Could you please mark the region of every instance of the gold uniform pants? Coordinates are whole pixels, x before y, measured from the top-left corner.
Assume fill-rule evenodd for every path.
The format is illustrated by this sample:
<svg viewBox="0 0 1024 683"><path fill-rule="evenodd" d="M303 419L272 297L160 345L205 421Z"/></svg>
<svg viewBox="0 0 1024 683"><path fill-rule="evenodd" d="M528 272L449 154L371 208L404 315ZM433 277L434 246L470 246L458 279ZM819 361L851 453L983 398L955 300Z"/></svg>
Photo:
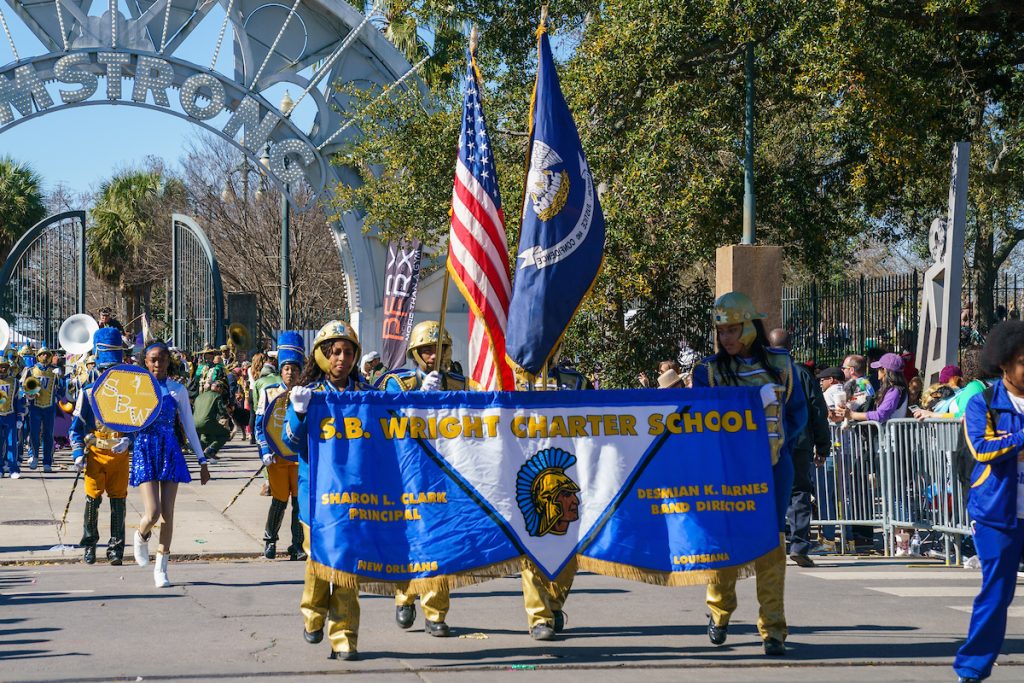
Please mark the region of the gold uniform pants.
<svg viewBox="0 0 1024 683"><path fill-rule="evenodd" d="M554 627L554 611L561 611L570 591L577 569L577 563L574 556L567 564L554 581L549 581L543 572L529 559L523 558L521 565L521 572L524 602L528 623L528 628L532 629L541 623Z"/></svg>
<svg viewBox="0 0 1024 683"><path fill-rule="evenodd" d="M129 453L115 454L90 448L87 449L84 487L87 496L100 499L105 492L109 498L126 498L128 490L130 462Z"/></svg>
<svg viewBox="0 0 1024 683"><path fill-rule="evenodd" d="M757 626L762 639L773 638L784 642L788 634L784 606L784 590L786 566L785 544L784 537L779 546L754 562L756 593L759 605L759 613ZM718 572L719 582L707 584L706 602L710 610L712 618L717 626L728 625L731 615L737 607L737 596L736 591L737 569L726 569Z"/></svg>
<svg viewBox="0 0 1024 683"><path fill-rule="evenodd" d="M273 463L266 467L266 471L272 497L277 500L287 503L290 498L298 496L298 463L278 459Z"/></svg>
<svg viewBox="0 0 1024 683"><path fill-rule="evenodd" d="M326 627L327 637L333 651L340 652L356 651L360 616L360 608L358 600L358 591L336 587L330 582L317 577L312 570L312 561L307 559L304 587L300 605L307 632L314 632ZM304 539L304 551L310 556L310 544L309 527L303 523Z"/></svg>
<svg viewBox="0 0 1024 683"><path fill-rule="evenodd" d="M450 607L450 593L447 587L442 589L419 594L421 604L425 618L433 622L444 622ZM418 594L397 591L395 603L397 606L414 605Z"/></svg>

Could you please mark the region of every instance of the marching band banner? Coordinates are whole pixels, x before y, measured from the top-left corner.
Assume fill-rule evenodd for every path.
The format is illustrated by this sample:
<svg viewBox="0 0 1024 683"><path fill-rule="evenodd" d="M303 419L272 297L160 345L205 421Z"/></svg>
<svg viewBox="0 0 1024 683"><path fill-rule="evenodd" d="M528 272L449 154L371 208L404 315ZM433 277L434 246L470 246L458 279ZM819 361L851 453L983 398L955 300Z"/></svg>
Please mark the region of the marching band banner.
<svg viewBox="0 0 1024 683"><path fill-rule="evenodd" d="M309 423L311 555L314 571L324 579L374 592L428 591L443 583L451 587L516 572L525 557L553 579L575 556L581 569L665 586L708 582L714 570L745 565L778 546L768 442L761 402L756 388L718 388L685 390L567 391L502 393L484 392L354 392L315 394L307 416Z"/></svg>

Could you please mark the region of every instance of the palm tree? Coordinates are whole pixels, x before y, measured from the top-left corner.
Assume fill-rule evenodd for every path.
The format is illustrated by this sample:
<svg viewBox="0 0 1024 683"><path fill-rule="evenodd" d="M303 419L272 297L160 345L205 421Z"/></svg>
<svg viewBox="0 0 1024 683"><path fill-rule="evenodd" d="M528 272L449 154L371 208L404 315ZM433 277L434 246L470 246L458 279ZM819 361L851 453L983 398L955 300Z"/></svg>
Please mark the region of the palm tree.
<svg viewBox="0 0 1024 683"><path fill-rule="evenodd" d="M465 38L458 30L450 9L442 3L418 2L411 0L380 0L380 11L377 23L385 37L413 64L430 54L434 57L425 65L422 75L428 83L446 85L451 77L444 68L453 54L458 54L456 46L463 45ZM432 47L424 37L432 34ZM366 4L366 11L375 4L372 0Z"/></svg>
<svg viewBox="0 0 1024 683"><path fill-rule="evenodd" d="M0 161L0 263L6 259L13 245L22 234L45 217L46 209L40 186L41 180L37 173L27 166L15 161L9 157L2 157Z"/></svg>
<svg viewBox="0 0 1024 683"><path fill-rule="evenodd" d="M101 184L96 202L91 212L92 221L87 230L87 259L89 267L98 278L117 288L125 302L128 322L134 322L141 310L147 309L153 284L162 278L167 268L169 239L162 228L168 220L168 202L179 203L182 195L181 183L177 180L165 181L160 171L129 171L117 175Z"/></svg>

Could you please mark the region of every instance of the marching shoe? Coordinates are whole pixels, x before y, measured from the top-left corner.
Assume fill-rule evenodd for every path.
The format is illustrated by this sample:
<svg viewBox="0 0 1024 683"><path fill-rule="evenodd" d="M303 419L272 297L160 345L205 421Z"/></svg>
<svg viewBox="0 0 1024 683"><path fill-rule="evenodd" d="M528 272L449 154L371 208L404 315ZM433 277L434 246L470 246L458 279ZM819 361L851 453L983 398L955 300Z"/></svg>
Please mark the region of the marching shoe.
<svg viewBox="0 0 1024 683"><path fill-rule="evenodd" d="M169 556L166 554L157 552L154 568L154 583L157 588L164 588L172 586L167 575L167 571Z"/></svg>
<svg viewBox="0 0 1024 683"><path fill-rule="evenodd" d="M809 557L805 554L791 554L790 559L797 565L804 568L807 568L816 566L814 561Z"/></svg>
<svg viewBox="0 0 1024 683"><path fill-rule="evenodd" d="M409 629L415 621L416 617L416 609L414 604L409 605L400 605L396 606L396 612L395 617L397 625L403 629Z"/></svg>
<svg viewBox="0 0 1024 683"><path fill-rule="evenodd" d="M44 465L44 473L52 473L52 471L53 471L51 466L46 465L45 467Z"/></svg>
<svg viewBox="0 0 1024 683"><path fill-rule="evenodd" d="M718 646L725 643L727 638L728 625L726 624L721 626L715 625L713 618L709 618L707 633L710 641L714 645Z"/></svg>
<svg viewBox="0 0 1024 683"><path fill-rule="evenodd" d="M450 637L450 627L443 621L435 622L425 618L425 632L434 637Z"/></svg>
<svg viewBox="0 0 1024 683"><path fill-rule="evenodd" d="M28 465L30 469L35 470L37 467L38 462L36 456L31 456L28 461Z"/></svg>
<svg viewBox="0 0 1024 683"><path fill-rule="evenodd" d="M317 644L321 642L323 638L324 634L323 627L313 632L309 632L304 629L303 634L304 639L307 643L312 644Z"/></svg>
<svg viewBox="0 0 1024 683"><path fill-rule="evenodd" d="M268 541L265 545L264 555L266 559L272 560L276 558L276 542Z"/></svg>
<svg viewBox="0 0 1024 683"><path fill-rule="evenodd" d="M976 677L968 677L958 676L958 683L980 683L981 679Z"/></svg>
<svg viewBox="0 0 1024 683"><path fill-rule="evenodd" d="M328 658L332 660L355 661L359 660L359 653L355 650L348 651L332 651Z"/></svg>
<svg viewBox="0 0 1024 683"><path fill-rule="evenodd" d="M293 546L288 547L289 561L303 561L307 559L307 554L300 548L296 548Z"/></svg>
<svg viewBox="0 0 1024 683"><path fill-rule="evenodd" d="M9 475L11 479L12 479L16 480L21 478L21 476L19 472L14 472Z"/></svg>
<svg viewBox="0 0 1024 683"><path fill-rule="evenodd" d="M773 638L768 638L764 640L764 651L766 656L786 656L786 649L783 641Z"/></svg>
<svg viewBox="0 0 1024 683"><path fill-rule="evenodd" d="M87 564L94 564L96 560L96 549L94 545L87 545L84 549L84 562Z"/></svg>
<svg viewBox="0 0 1024 683"><path fill-rule="evenodd" d="M133 546L134 556L138 566L146 566L149 562L148 539L143 538L140 532L137 529L134 534Z"/></svg>
<svg viewBox="0 0 1024 683"><path fill-rule="evenodd" d="M563 610L554 610L553 614L554 618L553 629L556 633L561 633L564 629L567 622L567 616Z"/></svg>
<svg viewBox="0 0 1024 683"><path fill-rule="evenodd" d="M555 639L555 632L553 628L545 623L541 623L533 627L530 632L531 637L535 640L548 641Z"/></svg>

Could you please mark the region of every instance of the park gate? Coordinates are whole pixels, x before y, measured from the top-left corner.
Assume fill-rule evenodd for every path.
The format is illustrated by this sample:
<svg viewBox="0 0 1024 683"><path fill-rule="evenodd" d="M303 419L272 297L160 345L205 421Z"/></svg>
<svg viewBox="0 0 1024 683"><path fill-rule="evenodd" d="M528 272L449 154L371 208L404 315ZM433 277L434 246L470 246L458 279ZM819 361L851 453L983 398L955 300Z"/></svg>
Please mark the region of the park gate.
<svg viewBox="0 0 1024 683"><path fill-rule="evenodd" d="M172 214L172 275L173 345L187 351L198 351L210 345L220 346L225 343L225 330L222 281L214 252L204 232L194 220L182 214Z"/></svg>
<svg viewBox="0 0 1024 683"><path fill-rule="evenodd" d="M0 315L8 321L13 332L38 345L43 342L50 348L58 347L57 334L61 323L72 314L85 312L85 276L86 260L84 211L69 211L48 217L29 229L15 244L0 273Z"/></svg>

